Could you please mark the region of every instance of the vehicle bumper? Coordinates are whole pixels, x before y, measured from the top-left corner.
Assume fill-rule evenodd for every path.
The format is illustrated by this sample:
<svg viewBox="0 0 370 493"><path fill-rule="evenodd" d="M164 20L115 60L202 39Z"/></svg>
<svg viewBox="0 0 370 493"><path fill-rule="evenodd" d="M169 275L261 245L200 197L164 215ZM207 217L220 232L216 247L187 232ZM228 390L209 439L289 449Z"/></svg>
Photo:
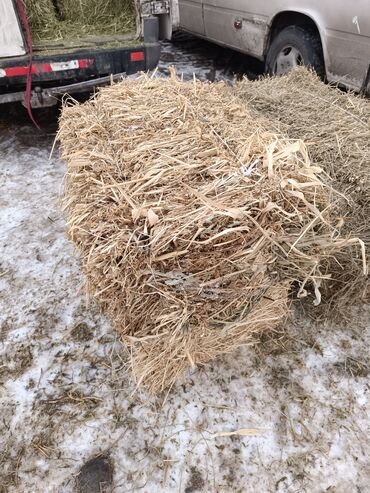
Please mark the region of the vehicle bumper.
<svg viewBox="0 0 370 493"><path fill-rule="evenodd" d="M56 103L58 97L66 93L86 92L97 86L102 85L121 78L125 75L130 75L142 71L152 70L157 66L160 56L160 44L158 40L158 20L155 16L143 19L144 33L144 42L136 46L109 48L80 49L66 53L46 54L34 56L32 66L32 94L31 103L33 107L48 106ZM4 58L0 59L0 104L16 101L24 102L29 61L28 55L23 57Z"/></svg>

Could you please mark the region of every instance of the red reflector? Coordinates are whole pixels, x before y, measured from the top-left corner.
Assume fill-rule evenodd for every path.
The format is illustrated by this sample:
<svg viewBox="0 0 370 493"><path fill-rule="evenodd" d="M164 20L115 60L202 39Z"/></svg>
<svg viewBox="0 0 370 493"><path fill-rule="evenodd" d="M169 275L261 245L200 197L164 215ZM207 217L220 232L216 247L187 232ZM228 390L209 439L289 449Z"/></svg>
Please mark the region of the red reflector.
<svg viewBox="0 0 370 493"><path fill-rule="evenodd" d="M25 67L19 66L21 67L14 67L6 68L5 70L5 74L7 77L18 76L25 76L27 75L29 71L29 67ZM38 73L36 65L32 65L32 69L31 72L32 74L36 74Z"/></svg>
<svg viewBox="0 0 370 493"><path fill-rule="evenodd" d="M144 52L140 51L142 52L131 52L130 55L130 60L133 61L140 61L144 60Z"/></svg>
<svg viewBox="0 0 370 493"><path fill-rule="evenodd" d="M48 73L53 71L51 66L48 62L48 64L42 64L41 69L42 72L48 72Z"/></svg>
<svg viewBox="0 0 370 493"><path fill-rule="evenodd" d="M35 75L43 73L48 73L66 70L86 69L90 65L94 65L94 59L82 59L78 60L71 60L63 62L55 62L39 64L33 64L31 72L34 76ZM9 67L4 69L0 69L0 77L8 77L27 76L29 70L29 66L17 66L15 67ZM135 55L143 55L143 53L132 53ZM139 58L140 60L143 58Z"/></svg>
<svg viewBox="0 0 370 493"><path fill-rule="evenodd" d="M79 65L79 68L83 69L88 67L88 65L92 65L94 62L94 60L92 59L83 59L78 61Z"/></svg>

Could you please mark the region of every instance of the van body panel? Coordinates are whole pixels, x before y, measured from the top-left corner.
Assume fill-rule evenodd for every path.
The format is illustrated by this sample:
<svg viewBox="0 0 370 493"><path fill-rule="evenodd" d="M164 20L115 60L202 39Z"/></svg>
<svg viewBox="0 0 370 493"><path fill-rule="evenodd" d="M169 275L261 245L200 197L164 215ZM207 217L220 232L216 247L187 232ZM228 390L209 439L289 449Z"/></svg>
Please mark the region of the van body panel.
<svg viewBox="0 0 370 493"><path fill-rule="evenodd" d="M268 49L271 37L271 29L277 16L286 13L308 16L314 22L320 35L328 80L342 83L352 89L360 89L365 78L370 62L370 0L356 0L352 2L341 0L273 0L264 3L259 0L178 0L180 16L180 26L188 31L202 36L209 40L264 60Z"/></svg>
<svg viewBox="0 0 370 493"><path fill-rule="evenodd" d="M251 4L256 3L256 7L248 4L246 9L246 3L241 0L233 0L227 3L220 0L205 0L203 3L204 13L205 33L207 38L221 42L226 45L258 57L263 55L265 40L268 33L268 24L269 20L268 16L264 14L263 8L256 10L257 2L248 2Z"/></svg>
<svg viewBox="0 0 370 493"><path fill-rule="evenodd" d="M3 57L20 56L25 54L26 50L24 46L23 38L17 15L15 11L13 1L11 0L0 0L0 58Z"/></svg>
<svg viewBox="0 0 370 493"><path fill-rule="evenodd" d="M192 32L196 34L204 35L205 33L204 27L203 8L203 4L202 0L183 0L178 2L179 16L180 23L180 27L184 29Z"/></svg>

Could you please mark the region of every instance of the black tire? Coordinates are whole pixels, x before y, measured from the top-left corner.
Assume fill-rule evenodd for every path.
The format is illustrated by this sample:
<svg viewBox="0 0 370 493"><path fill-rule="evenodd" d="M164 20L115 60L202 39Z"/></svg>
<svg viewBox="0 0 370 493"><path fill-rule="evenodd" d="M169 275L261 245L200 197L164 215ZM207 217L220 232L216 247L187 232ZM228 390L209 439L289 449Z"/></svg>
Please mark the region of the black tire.
<svg viewBox="0 0 370 493"><path fill-rule="evenodd" d="M272 40L266 58L266 72L270 75L280 75L287 72L293 68L295 61L297 65L304 65L313 68L321 78L325 78L325 68L321 42L319 36L314 30L297 26L289 26L280 31ZM291 67L289 61L290 59L294 60ZM285 67L285 71L281 70Z"/></svg>

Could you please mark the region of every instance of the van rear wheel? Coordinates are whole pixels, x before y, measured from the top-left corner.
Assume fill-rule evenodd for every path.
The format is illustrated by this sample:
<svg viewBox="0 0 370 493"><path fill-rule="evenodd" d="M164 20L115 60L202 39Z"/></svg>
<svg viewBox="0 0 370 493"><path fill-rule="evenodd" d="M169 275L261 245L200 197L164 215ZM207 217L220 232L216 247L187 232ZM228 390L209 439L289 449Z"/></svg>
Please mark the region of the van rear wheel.
<svg viewBox="0 0 370 493"><path fill-rule="evenodd" d="M266 58L266 73L273 75L282 75L287 73L296 67L302 65L313 68L322 79L325 74L324 62L321 43L319 36L315 31L299 26L289 26L280 31L274 38L271 43Z"/></svg>

